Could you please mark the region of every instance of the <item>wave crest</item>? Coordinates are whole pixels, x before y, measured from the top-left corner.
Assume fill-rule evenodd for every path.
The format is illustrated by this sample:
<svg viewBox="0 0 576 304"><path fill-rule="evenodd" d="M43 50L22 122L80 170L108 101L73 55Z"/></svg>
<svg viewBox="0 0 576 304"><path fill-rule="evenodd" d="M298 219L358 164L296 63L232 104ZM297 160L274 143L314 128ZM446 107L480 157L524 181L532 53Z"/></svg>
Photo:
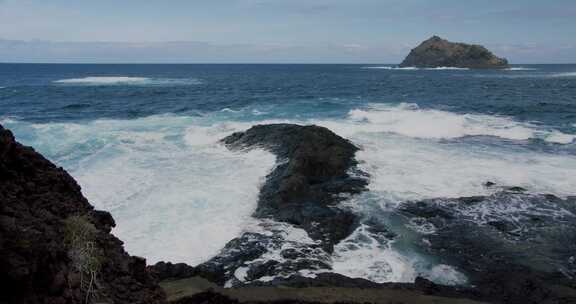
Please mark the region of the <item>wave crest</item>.
<svg viewBox="0 0 576 304"><path fill-rule="evenodd" d="M367 69L373 69L394 70L407 71L428 70L433 71L452 70L469 70L469 68L449 67L443 67L427 68L407 67L384 66L383 66L376 66L372 67L364 67Z"/></svg>
<svg viewBox="0 0 576 304"><path fill-rule="evenodd" d="M355 109L349 112L349 118L357 122L364 122L369 124L368 128L372 131L379 132L388 132L416 138L449 139L470 136L492 136L506 139L515 140L541 139L551 143L568 144L574 141L576 135L563 133L558 131L549 131L540 129L530 124L516 121L508 117L477 114L460 114L438 110L420 109L417 104L403 103L397 106L383 105L372 105L367 109Z"/></svg>
<svg viewBox="0 0 576 304"><path fill-rule="evenodd" d="M88 77L64 79L54 81L54 83L60 84L77 85L90 85L94 86L111 85L188 85L199 84L202 82L198 79L186 78L179 79L163 78L133 77L122 76L88 76Z"/></svg>

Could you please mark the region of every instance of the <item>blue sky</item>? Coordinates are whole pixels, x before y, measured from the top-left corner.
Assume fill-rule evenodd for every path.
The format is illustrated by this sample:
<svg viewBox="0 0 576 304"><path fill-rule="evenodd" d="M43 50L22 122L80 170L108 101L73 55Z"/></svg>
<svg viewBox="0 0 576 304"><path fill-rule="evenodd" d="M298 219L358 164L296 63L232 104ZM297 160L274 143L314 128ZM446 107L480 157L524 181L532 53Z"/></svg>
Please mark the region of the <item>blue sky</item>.
<svg viewBox="0 0 576 304"><path fill-rule="evenodd" d="M264 62L290 62L397 63L413 47L434 33L450 40L484 44L497 54L517 63L576 63L576 0L486 0L480 1L454 0L154 0L0 0L0 62Z"/></svg>

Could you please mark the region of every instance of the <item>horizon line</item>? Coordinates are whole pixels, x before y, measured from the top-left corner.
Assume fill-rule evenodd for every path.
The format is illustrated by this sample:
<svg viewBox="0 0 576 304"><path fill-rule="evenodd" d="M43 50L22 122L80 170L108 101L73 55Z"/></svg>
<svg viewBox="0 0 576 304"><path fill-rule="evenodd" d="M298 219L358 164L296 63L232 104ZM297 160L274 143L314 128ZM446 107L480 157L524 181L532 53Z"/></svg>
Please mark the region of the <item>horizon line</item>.
<svg viewBox="0 0 576 304"><path fill-rule="evenodd" d="M400 65L400 63L361 62L39 62L41 61L35 62L16 61L14 62L0 62L0 64L72 64L76 65L89 64L114 65L159 65L163 64L168 65L198 65L202 64L213 65L241 65L245 64L256 65L393 65ZM562 62L560 63L510 63L510 65L576 65L576 62Z"/></svg>

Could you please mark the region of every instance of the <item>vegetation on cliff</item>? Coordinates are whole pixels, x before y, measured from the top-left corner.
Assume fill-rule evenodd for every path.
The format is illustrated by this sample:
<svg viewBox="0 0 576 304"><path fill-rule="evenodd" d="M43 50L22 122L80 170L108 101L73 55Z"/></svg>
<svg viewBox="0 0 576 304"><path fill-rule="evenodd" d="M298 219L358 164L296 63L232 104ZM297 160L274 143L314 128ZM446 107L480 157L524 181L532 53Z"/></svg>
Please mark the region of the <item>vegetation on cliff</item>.
<svg viewBox="0 0 576 304"><path fill-rule="evenodd" d="M491 51L480 45L450 42L437 36L434 36L423 42L417 47L413 49L400 65L402 67L434 68L441 67L474 68L505 68L509 66L506 59L495 56Z"/></svg>

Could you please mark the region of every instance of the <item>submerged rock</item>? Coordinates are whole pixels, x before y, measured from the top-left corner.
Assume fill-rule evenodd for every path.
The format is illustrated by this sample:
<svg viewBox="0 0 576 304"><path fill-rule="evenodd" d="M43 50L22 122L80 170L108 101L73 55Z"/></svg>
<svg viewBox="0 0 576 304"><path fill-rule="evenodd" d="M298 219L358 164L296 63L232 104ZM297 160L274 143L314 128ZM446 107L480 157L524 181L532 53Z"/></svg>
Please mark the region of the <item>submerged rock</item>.
<svg viewBox="0 0 576 304"><path fill-rule="evenodd" d="M509 67L507 60L496 56L483 46L460 43L456 43L448 41L437 36L434 36L423 42L417 47L413 49L400 65L402 67L434 68L441 67L474 68L505 68Z"/></svg>
<svg viewBox="0 0 576 304"><path fill-rule="evenodd" d="M576 290L559 286L574 284L576 277L576 197L562 199L552 195L531 194L512 186L492 195L449 199L434 199L404 203L400 209L401 216L410 220L412 228L416 218L420 226L428 225L434 229L414 229L420 236L418 245L443 263L454 265L466 274L479 295L506 303L563 303L559 300L576 301Z"/></svg>
<svg viewBox="0 0 576 304"><path fill-rule="evenodd" d="M2 288L0 303L83 303L87 300L111 303L163 303L166 296L145 269L145 259L129 256L123 249L122 242L110 233L115 224L109 213L95 210L82 195L79 185L61 168L57 167L32 149L16 142L12 133L0 126L0 284Z"/></svg>

